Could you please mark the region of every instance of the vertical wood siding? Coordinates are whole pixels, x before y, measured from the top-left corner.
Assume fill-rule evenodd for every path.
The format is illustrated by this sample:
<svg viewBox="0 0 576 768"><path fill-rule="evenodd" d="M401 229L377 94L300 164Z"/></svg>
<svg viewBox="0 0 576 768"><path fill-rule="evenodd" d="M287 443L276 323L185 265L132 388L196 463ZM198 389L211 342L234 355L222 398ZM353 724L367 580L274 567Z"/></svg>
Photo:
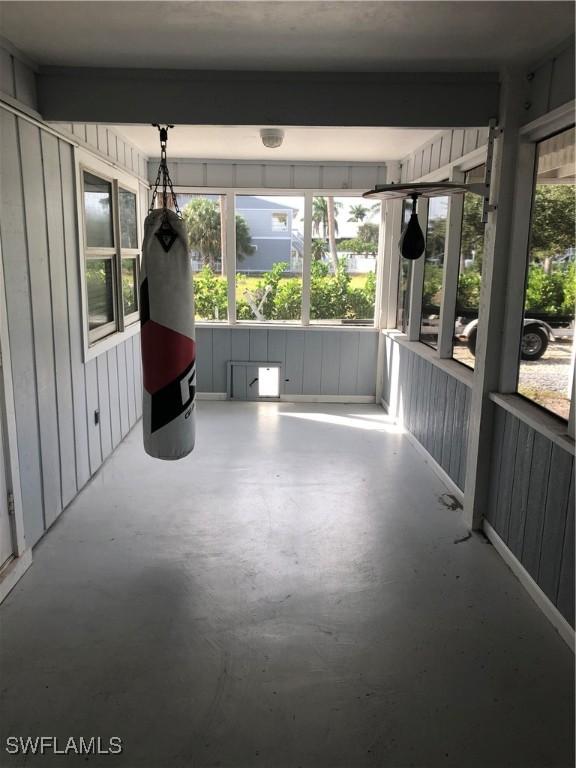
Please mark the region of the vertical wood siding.
<svg viewBox="0 0 576 768"><path fill-rule="evenodd" d="M470 403L470 391L469 387L417 353L387 337L384 358L384 378L383 399L392 408L404 426L417 439L460 489L464 489Z"/></svg>
<svg viewBox="0 0 576 768"><path fill-rule="evenodd" d="M312 189L342 189L344 194L349 190L365 190L386 182L386 165L364 163L346 164L328 163L323 165L310 163L254 163L191 160L173 158L170 164L171 176L175 185L182 186L220 188L253 188ZM148 179L152 183L156 178L159 160L152 158L148 164Z"/></svg>
<svg viewBox="0 0 576 768"><path fill-rule="evenodd" d="M435 171L486 145L488 137L488 127L465 129L456 129L444 131L403 159L401 177L403 182L412 181Z"/></svg>
<svg viewBox="0 0 576 768"><path fill-rule="evenodd" d="M12 52L0 47L0 91L10 97L19 101L25 106L35 110L37 109L36 75L34 69L12 54Z"/></svg>
<svg viewBox="0 0 576 768"><path fill-rule="evenodd" d="M526 108L523 123L525 124L569 102L574 98L575 82L575 52L573 41L554 56L534 69L531 73L531 78L526 80Z"/></svg>
<svg viewBox="0 0 576 768"><path fill-rule="evenodd" d="M488 508L486 518L523 566L566 619L574 626L574 457L507 411L495 405L491 483Z"/></svg>
<svg viewBox="0 0 576 768"><path fill-rule="evenodd" d="M71 137L77 142L89 149L116 162L125 170L144 179L146 178L148 158L111 128L83 123L67 124L53 124L54 128ZM38 111L38 105L36 83L36 74L33 68L9 51L0 46L0 92L20 102L23 106Z"/></svg>
<svg viewBox="0 0 576 768"><path fill-rule="evenodd" d="M225 393L227 385L227 361L240 361L277 362L282 363L283 393L289 395L354 395L375 396L377 345L377 330L369 331L274 328L257 329L236 327L219 329L197 326L197 390L202 393Z"/></svg>
<svg viewBox="0 0 576 768"><path fill-rule="evenodd" d="M12 363L19 457L26 539L32 546L52 524L135 423L140 414L141 377L138 334L84 365L83 356L81 298L73 151L68 143L0 108L1 167L0 202L1 239ZM99 411L99 424L95 419L95 411Z"/></svg>

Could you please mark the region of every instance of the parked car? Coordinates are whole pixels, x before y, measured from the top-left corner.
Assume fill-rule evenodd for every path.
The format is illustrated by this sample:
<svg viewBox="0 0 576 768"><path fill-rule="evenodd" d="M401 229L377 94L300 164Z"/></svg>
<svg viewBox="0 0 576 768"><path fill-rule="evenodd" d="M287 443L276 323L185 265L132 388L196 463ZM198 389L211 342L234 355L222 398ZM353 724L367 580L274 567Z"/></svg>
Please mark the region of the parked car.
<svg viewBox="0 0 576 768"><path fill-rule="evenodd" d="M574 322L553 328L550 324L542 320L534 318L525 318L523 332L521 348L521 359L535 361L543 356L550 342L560 338L572 338L574 333ZM466 343L470 351L475 354L478 319L474 319L466 324L464 318L457 318L454 335L461 341Z"/></svg>

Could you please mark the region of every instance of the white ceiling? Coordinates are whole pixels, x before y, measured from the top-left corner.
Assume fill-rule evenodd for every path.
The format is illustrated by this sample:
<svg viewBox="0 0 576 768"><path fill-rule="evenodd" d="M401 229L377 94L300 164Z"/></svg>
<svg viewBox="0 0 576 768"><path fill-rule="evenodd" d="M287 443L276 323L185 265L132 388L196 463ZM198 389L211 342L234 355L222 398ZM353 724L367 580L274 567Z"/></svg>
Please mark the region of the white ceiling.
<svg viewBox="0 0 576 768"><path fill-rule="evenodd" d="M380 128L366 128L284 127L285 137L281 147L274 149L264 148L259 135L260 126L177 126L169 132L168 153L169 157L212 159L273 161L277 160L326 162L331 161L358 162L380 162L402 158L434 136L438 132L431 130ZM131 126L113 126L116 130L150 157L159 157L158 130L150 126L135 125Z"/></svg>
<svg viewBox="0 0 576 768"><path fill-rule="evenodd" d="M226 69L315 70L347 71L440 69L495 70L503 61L536 60L572 33L574 26L574 4L570 2L524 2L506 1L410 2L406 0L278 2L175 2L168 0L164 2L0 2L0 34L41 65Z"/></svg>

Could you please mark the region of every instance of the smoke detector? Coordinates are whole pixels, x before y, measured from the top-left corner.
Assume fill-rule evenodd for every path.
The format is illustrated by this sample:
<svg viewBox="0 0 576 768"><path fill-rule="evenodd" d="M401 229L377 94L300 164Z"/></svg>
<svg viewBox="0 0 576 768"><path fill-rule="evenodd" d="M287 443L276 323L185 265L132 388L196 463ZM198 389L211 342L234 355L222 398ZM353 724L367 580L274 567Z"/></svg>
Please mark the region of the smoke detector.
<svg viewBox="0 0 576 768"><path fill-rule="evenodd" d="M260 129L260 137L265 147L272 148L277 148L282 145L284 137L284 130L273 128Z"/></svg>

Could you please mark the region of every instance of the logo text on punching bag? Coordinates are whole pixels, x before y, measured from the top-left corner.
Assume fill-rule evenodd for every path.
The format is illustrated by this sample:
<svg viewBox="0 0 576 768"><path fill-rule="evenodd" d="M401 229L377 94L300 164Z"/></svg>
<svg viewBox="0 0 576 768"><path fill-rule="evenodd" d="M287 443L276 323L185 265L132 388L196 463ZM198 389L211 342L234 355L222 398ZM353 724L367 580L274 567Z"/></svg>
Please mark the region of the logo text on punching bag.
<svg viewBox="0 0 576 768"><path fill-rule="evenodd" d="M187 369L177 378L151 396L151 432L156 431L172 421L186 411L185 418L190 415L195 396L196 386L196 380L195 361L193 361Z"/></svg>
<svg viewBox="0 0 576 768"><path fill-rule="evenodd" d="M180 382L182 402L185 408L194 396L195 391L196 379L195 365L193 365L192 369L182 378Z"/></svg>

